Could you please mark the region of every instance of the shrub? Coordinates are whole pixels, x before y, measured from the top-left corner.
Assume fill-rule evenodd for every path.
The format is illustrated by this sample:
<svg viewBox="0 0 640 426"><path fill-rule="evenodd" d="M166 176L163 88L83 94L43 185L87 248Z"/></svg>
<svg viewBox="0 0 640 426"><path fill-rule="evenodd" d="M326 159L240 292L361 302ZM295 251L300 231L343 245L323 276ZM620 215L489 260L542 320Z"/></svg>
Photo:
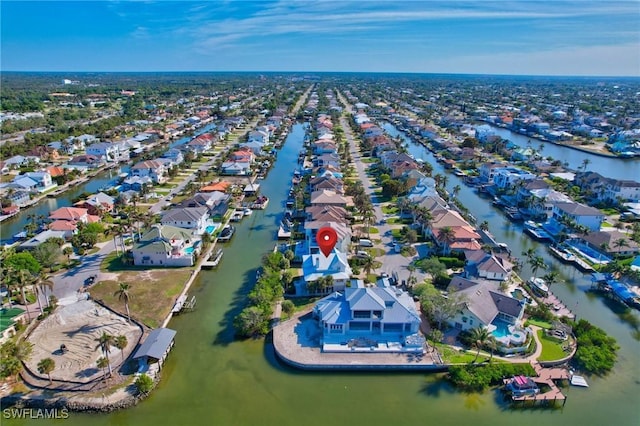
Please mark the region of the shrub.
<svg viewBox="0 0 640 426"><path fill-rule="evenodd" d="M457 386L469 390L480 391L491 385L500 384L502 379L516 375L523 375L528 376L536 374L533 368L530 364L520 364L500 363L498 364L484 364L458 365L450 366L447 378Z"/></svg>
<svg viewBox="0 0 640 426"><path fill-rule="evenodd" d="M453 269L460 268L464 267L465 262L463 260L453 257L439 257L438 260L442 263L449 269Z"/></svg>
<svg viewBox="0 0 640 426"><path fill-rule="evenodd" d="M145 374L141 374L136 380L134 384L139 394L147 395L152 389L153 387L153 379L149 376Z"/></svg>

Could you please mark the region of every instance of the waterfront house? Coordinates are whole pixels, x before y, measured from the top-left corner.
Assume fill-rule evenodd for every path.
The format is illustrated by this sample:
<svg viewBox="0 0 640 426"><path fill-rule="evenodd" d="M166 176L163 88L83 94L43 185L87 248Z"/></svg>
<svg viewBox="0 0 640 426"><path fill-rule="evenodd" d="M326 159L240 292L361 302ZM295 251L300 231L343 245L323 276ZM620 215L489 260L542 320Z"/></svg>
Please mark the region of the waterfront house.
<svg viewBox="0 0 640 426"><path fill-rule="evenodd" d="M212 225L212 223L209 219L209 211L207 207L188 207L184 208L173 208L162 213L161 224L167 226L177 227L189 230L195 235L201 235L206 232L206 227Z"/></svg>
<svg viewBox="0 0 640 426"><path fill-rule="evenodd" d="M48 240L52 238L66 238L69 232L61 231L57 231L48 229L43 231L16 247L16 251L32 250L44 243Z"/></svg>
<svg viewBox="0 0 640 426"><path fill-rule="evenodd" d="M231 195L218 191L213 191L211 192L200 192L195 194L190 198L184 200L176 207L185 208L190 208L205 207L208 209L210 217L217 217L222 218L226 213L229 207L229 203L231 199Z"/></svg>
<svg viewBox="0 0 640 426"><path fill-rule="evenodd" d="M269 142L269 132L263 129L261 130L254 130L249 132L248 135L248 142L255 142L263 146Z"/></svg>
<svg viewBox="0 0 640 426"><path fill-rule="evenodd" d="M138 163L131 167L129 174L132 177L149 177L154 183L159 184L166 182L166 170L164 164L156 160L147 160Z"/></svg>
<svg viewBox="0 0 640 426"><path fill-rule="evenodd" d="M640 248L636 242L631 239L631 235L615 230L611 230L607 231L603 231L589 232L588 234L579 236L581 239L594 249L603 253L616 256L622 255L623 256L637 254L640 250Z"/></svg>
<svg viewBox="0 0 640 426"><path fill-rule="evenodd" d="M347 198L338 194L334 191L326 190L322 190L318 191L311 192L310 205L315 206L336 206L346 208L348 200Z"/></svg>
<svg viewBox="0 0 640 426"><path fill-rule="evenodd" d="M25 190L15 190L12 192L7 193L5 197L14 205L21 207L26 205L31 201L31 196L29 192Z"/></svg>
<svg viewBox="0 0 640 426"><path fill-rule="evenodd" d="M469 330L474 328L490 326L496 320L501 320L513 325L519 324L524 314L524 303L516 299L499 292L497 283L484 280L470 280L455 275L446 290L450 293L456 293L461 298L460 310L449 322L451 326L458 330Z"/></svg>
<svg viewBox="0 0 640 426"><path fill-rule="evenodd" d="M332 141L323 140L319 140L313 143L313 154L317 155L330 154L337 154L337 145Z"/></svg>
<svg viewBox="0 0 640 426"><path fill-rule="evenodd" d="M323 154L314 158L312 162L314 167L326 167L330 166L339 169L341 166L341 160L338 154L333 153L331 154Z"/></svg>
<svg viewBox="0 0 640 426"><path fill-rule="evenodd" d="M147 176L142 177L138 176L133 176L125 179L122 183L120 188L122 192L131 191L142 192L144 187L148 188L152 186L154 182L151 177Z"/></svg>
<svg viewBox="0 0 640 426"><path fill-rule="evenodd" d="M478 169L479 173L480 181L484 183L492 183L493 181L495 172L500 169L504 168L504 164L494 163L483 163Z"/></svg>
<svg viewBox="0 0 640 426"><path fill-rule="evenodd" d="M227 192L227 190L231 187L231 183L226 181L220 181L216 182L212 182L211 184L205 186L200 189L200 192L216 192L214 191L223 192Z"/></svg>
<svg viewBox="0 0 640 426"><path fill-rule="evenodd" d="M86 154L82 154L84 155L79 155L74 157L66 163L70 166L80 167L86 169L94 169L99 167L103 164L104 160L94 155Z"/></svg>
<svg viewBox="0 0 640 426"><path fill-rule="evenodd" d="M295 293L301 295L308 294L308 285L325 276L331 275L333 278L333 285L322 290L322 294L326 294L345 289L347 283L352 275L352 271L347 259L347 254L335 250L327 256L321 253L302 255L302 264L303 280L298 282Z"/></svg>
<svg viewBox="0 0 640 426"><path fill-rule="evenodd" d="M572 202L562 202L554 204L552 212L552 219L556 222L560 224L567 220L573 222L577 225L586 227L590 231L599 231L603 220L604 220L604 214L598 209L584 205L584 204Z"/></svg>
<svg viewBox="0 0 640 426"><path fill-rule="evenodd" d="M305 209L306 217L306 221L316 221L335 222L344 224L348 223L349 214L345 208L337 206L310 206Z"/></svg>
<svg viewBox="0 0 640 426"><path fill-rule="evenodd" d="M343 223L339 222L314 220L316 221L306 221L304 225L305 235L305 242L308 249L307 254L315 254L320 252L320 250L316 240L318 230L324 227L331 227L336 233L338 238L334 247L337 251L344 253L348 252L351 241L352 233L350 227Z"/></svg>
<svg viewBox="0 0 640 426"><path fill-rule="evenodd" d="M493 181L498 188L503 189L507 189L514 185L522 180L532 180L536 178L536 175L525 171L515 167L502 167L494 170L493 175Z"/></svg>
<svg viewBox="0 0 640 426"><path fill-rule="evenodd" d="M115 204L115 198L112 197L102 192L89 196L87 199L78 202L73 205L76 207L83 208L87 209L90 215L95 215L100 216L105 213L109 213L113 211Z"/></svg>
<svg viewBox="0 0 640 426"><path fill-rule="evenodd" d="M213 146L214 139L213 135L209 134L202 134L188 142L186 145L186 148L191 151L195 154L202 154L209 151Z"/></svg>
<svg viewBox="0 0 640 426"><path fill-rule="evenodd" d="M240 148L243 150L247 150L251 152L255 156L260 156L264 155L263 149L264 145L258 142L254 141L244 143L240 144Z"/></svg>
<svg viewBox="0 0 640 426"><path fill-rule="evenodd" d="M172 163L172 165L177 165L181 164L184 160L183 152L178 149L174 148L168 150L162 154L162 158L170 159Z"/></svg>
<svg viewBox="0 0 640 426"><path fill-rule="evenodd" d="M251 174L251 168L250 170L251 162L226 161L221 164L220 173L223 175L232 175L245 176Z"/></svg>
<svg viewBox="0 0 640 426"><path fill-rule="evenodd" d="M89 214L89 210L85 208L73 207L62 207L50 212L49 219L53 221L49 226L53 226L58 221L63 221L70 222L77 225L77 223L82 223L86 224L101 221L99 216Z"/></svg>
<svg viewBox="0 0 640 426"><path fill-rule="evenodd" d="M12 182L17 188L27 190L33 192L45 192L57 186L57 184L53 182L50 173L46 172L27 172L14 178Z"/></svg>
<svg viewBox="0 0 640 426"><path fill-rule="evenodd" d="M351 286L340 292L335 292L318 301L313 309L313 315L318 321L322 331L321 342L324 351L340 350L331 345L343 346L343 350L352 351L362 348L373 351L381 347L384 352L401 351L411 348L422 351L424 339L419 333L421 320L414 301L406 292L389 286L387 281L382 281L376 286L366 286L361 280L352 280Z"/></svg>
<svg viewBox="0 0 640 426"><path fill-rule="evenodd" d="M428 198L439 196L436 190L436 186L434 178L429 177L424 177L418 181L408 193L406 197L414 204L418 204Z"/></svg>
<svg viewBox="0 0 640 426"><path fill-rule="evenodd" d="M344 186L343 181L332 176L321 176L313 178L309 181L309 185L311 192L323 190L330 190L338 194L343 195L344 193Z"/></svg>
<svg viewBox="0 0 640 426"><path fill-rule="evenodd" d="M122 153L120 151L121 145L116 143L103 142L99 142L88 146L85 151L87 155L91 155L101 159L106 162L115 162L119 161Z"/></svg>
<svg viewBox="0 0 640 426"><path fill-rule="evenodd" d="M196 263L194 254L198 254L200 247L200 239L192 235L192 233L185 229L164 225L155 225L133 246L132 252L135 266L156 266L167 267L192 266Z"/></svg>

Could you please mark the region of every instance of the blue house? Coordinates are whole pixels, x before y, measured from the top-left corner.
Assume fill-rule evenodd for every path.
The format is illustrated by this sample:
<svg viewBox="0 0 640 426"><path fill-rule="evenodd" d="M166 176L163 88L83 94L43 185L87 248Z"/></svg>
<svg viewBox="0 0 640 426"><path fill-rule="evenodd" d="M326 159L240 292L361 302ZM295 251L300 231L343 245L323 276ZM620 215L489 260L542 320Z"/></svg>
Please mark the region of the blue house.
<svg viewBox="0 0 640 426"><path fill-rule="evenodd" d="M406 292L389 286L388 280L383 279L375 286L365 286L363 281L353 280L350 287L345 288L344 292L336 292L320 300L313 309L313 316L318 319L322 334L321 343L324 352L351 352L361 350L380 352L423 352L425 339L419 332L421 320L414 301Z"/></svg>

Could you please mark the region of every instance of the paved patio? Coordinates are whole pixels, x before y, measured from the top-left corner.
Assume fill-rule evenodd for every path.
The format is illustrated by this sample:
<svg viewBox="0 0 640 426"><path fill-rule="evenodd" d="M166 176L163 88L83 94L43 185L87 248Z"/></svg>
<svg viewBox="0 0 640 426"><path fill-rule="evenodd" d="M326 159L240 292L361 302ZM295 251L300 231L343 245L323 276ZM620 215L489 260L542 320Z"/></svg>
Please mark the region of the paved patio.
<svg viewBox="0 0 640 426"><path fill-rule="evenodd" d="M363 352L347 353L326 353L321 351L320 344L321 331L318 326L317 321L312 317L310 309L297 314L290 319L281 323L273 329L273 342L276 353L283 361L293 366L304 369L319 370L343 369L348 370L439 370L443 367L436 362L436 358L429 352L424 354L404 353Z"/></svg>

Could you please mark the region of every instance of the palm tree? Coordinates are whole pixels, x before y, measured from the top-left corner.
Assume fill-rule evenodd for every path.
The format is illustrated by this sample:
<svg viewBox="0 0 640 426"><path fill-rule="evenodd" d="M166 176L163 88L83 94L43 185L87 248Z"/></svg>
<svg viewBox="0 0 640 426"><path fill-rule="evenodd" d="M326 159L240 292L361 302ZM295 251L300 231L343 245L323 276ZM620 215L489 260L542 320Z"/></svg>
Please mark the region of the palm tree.
<svg viewBox="0 0 640 426"><path fill-rule="evenodd" d="M616 240L613 244L615 248L629 247L629 244L626 239L622 238Z"/></svg>
<svg viewBox="0 0 640 426"><path fill-rule="evenodd" d="M110 367L109 361L107 357L99 357L97 361L97 366L103 370L103 380L106 382L107 375L105 369L108 366Z"/></svg>
<svg viewBox="0 0 640 426"><path fill-rule="evenodd" d="M547 265L545 264L544 259L540 256L535 255L535 256L528 260L529 265L531 268L533 276L535 277L538 270L541 269L547 269Z"/></svg>
<svg viewBox="0 0 640 426"><path fill-rule="evenodd" d="M416 272L416 267L413 263L409 263L411 264L407 265L407 269L409 272L409 276L407 280L407 284L411 287L417 283L417 279L414 275L415 270Z"/></svg>
<svg viewBox="0 0 640 426"><path fill-rule="evenodd" d="M582 161L582 165L581 165L583 173L584 172L586 172L587 165L588 166L591 162L591 160L587 158L586 158Z"/></svg>
<svg viewBox="0 0 640 426"><path fill-rule="evenodd" d="M485 220L479 225L479 229L483 231L488 231L489 229L489 222Z"/></svg>
<svg viewBox="0 0 640 426"><path fill-rule="evenodd" d="M455 185L452 189L452 194L454 198L457 198L457 196L461 190L461 186L459 185Z"/></svg>
<svg viewBox="0 0 640 426"><path fill-rule="evenodd" d="M34 281L33 275L27 269L22 269L18 271L14 282L19 289L20 289L22 297L22 301L25 307L29 323L31 319L28 307L28 302L26 296L26 287L30 286Z"/></svg>
<svg viewBox="0 0 640 426"><path fill-rule="evenodd" d="M363 259L363 263L362 265L363 269L367 275L369 275L374 267L374 258L370 255L367 256L367 257Z"/></svg>
<svg viewBox="0 0 640 426"><path fill-rule="evenodd" d="M44 289L47 288L52 292L54 285L54 283L49 275L42 271L41 271L35 279L35 288L36 290L38 303L41 313L44 313L42 305L40 299L40 293L44 296L48 308L49 304L48 298Z"/></svg>
<svg viewBox="0 0 640 426"><path fill-rule="evenodd" d="M119 288L115 293L114 291L114 296L117 296L119 300L121 300L124 302L127 314L127 319L130 323L130 314L129 307L130 295L129 291L131 285L125 282L121 282L119 284Z"/></svg>
<svg viewBox="0 0 640 426"><path fill-rule="evenodd" d="M122 359L124 362L124 353L123 351L126 347L128 343L127 337L124 335L120 335L115 338L115 345L121 352Z"/></svg>
<svg viewBox="0 0 640 426"><path fill-rule="evenodd" d="M549 287L553 284L558 282L559 274L556 270L551 270L545 274L542 278Z"/></svg>
<svg viewBox="0 0 640 426"><path fill-rule="evenodd" d="M494 351L496 350L498 346L498 342L496 338L491 334L490 333L489 337L485 343L485 346L490 349L490 356L489 363L491 363L494 355Z"/></svg>
<svg viewBox="0 0 640 426"><path fill-rule="evenodd" d="M62 253L67 258L67 262L69 262L70 259L70 255L73 254L73 248L68 246L67 246L63 248Z"/></svg>
<svg viewBox="0 0 640 426"><path fill-rule="evenodd" d="M443 254L449 254L449 247L451 243L455 240L455 231L450 227L447 226L440 229L438 234L437 240L443 243Z"/></svg>
<svg viewBox="0 0 640 426"><path fill-rule="evenodd" d="M50 381L50 384L52 384L52 381L50 373L55 369L55 362L53 359L49 358L44 358L38 363L37 368L39 373L42 374L47 374Z"/></svg>
<svg viewBox="0 0 640 426"><path fill-rule="evenodd" d="M93 339L99 343L95 348L100 348L105 356L107 363L110 377L112 372L110 363L108 357L109 352L110 354L110 347L115 344L115 337L105 332L103 332L102 335L95 339Z"/></svg>
<svg viewBox="0 0 640 426"><path fill-rule="evenodd" d="M476 362L479 356L479 352L482 347L485 346L490 337L490 335L486 328L482 327L478 327L471 330L471 334L472 346L476 348L477 352L476 351L476 356L473 362L474 363Z"/></svg>
<svg viewBox="0 0 640 426"><path fill-rule="evenodd" d="M522 252L521 254L529 261L536 255L536 253L535 249L531 247L531 248L528 249Z"/></svg>

